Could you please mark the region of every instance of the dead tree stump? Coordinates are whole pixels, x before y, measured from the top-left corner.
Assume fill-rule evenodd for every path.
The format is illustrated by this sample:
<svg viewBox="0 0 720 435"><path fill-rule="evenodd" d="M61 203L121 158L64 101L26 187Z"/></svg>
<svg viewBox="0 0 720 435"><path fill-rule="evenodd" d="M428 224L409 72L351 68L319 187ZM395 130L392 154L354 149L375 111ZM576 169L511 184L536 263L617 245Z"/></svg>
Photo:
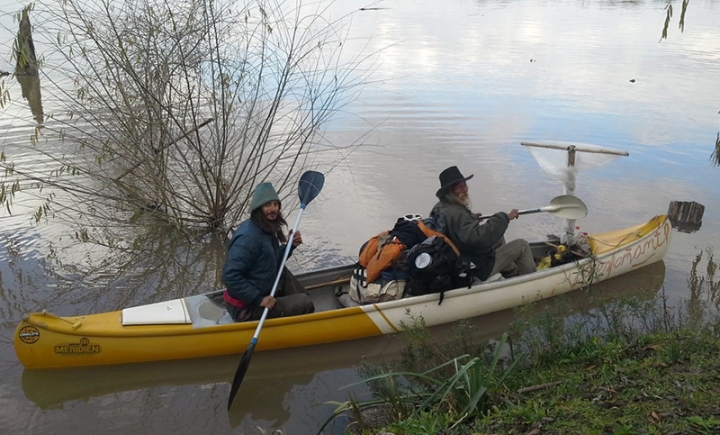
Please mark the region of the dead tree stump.
<svg viewBox="0 0 720 435"><path fill-rule="evenodd" d="M693 201L692 202L672 201L669 206L668 215L673 227L683 232L694 232L700 229L702 222L702 218L705 208L703 205Z"/></svg>
<svg viewBox="0 0 720 435"><path fill-rule="evenodd" d="M35 51L34 43L32 37L32 29L29 18L30 6L27 6L22 10L17 37L17 42L15 48L16 66L15 75L38 75L38 64Z"/></svg>

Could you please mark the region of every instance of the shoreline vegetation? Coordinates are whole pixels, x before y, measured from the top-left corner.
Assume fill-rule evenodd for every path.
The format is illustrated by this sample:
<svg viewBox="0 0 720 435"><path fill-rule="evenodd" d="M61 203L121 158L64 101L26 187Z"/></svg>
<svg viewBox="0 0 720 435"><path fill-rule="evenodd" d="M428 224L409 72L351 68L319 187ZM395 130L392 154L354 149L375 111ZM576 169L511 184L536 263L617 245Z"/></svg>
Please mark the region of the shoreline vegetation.
<svg viewBox="0 0 720 435"><path fill-rule="evenodd" d="M614 299L587 312L568 315L561 299L540 309L532 304L522 307L511 329L496 340L479 345L471 342L473 326L460 322L449 339L433 337L425 326L422 318L414 318L403 332L408 344L399 361L383 365L363 364L358 370L373 397L348 397L346 402L331 404L337 408L320 433L341 415L349 418L345 434L375 435L466 434L614 434L719 434L720 429L720 290L712 248L696 255L689 276L690 299L671 305L663 288L650 298L633 297ZM590 285L582 291L592 292L594 286Z"/></svg>

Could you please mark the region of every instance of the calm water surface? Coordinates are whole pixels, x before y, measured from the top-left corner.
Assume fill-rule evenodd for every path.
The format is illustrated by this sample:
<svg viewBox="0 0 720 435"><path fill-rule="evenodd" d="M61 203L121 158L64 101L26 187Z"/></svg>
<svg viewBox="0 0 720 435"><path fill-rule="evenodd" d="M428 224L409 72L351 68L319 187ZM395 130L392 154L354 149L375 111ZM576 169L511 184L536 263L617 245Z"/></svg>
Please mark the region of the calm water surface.
<svg viewBox="0 0 720 435"><path fill-rule="evenodd" d="M608 283L597 291L611 297L621 292L650 298L662 287L677 303L688 296L687 278L692 258L702 250L720 246L718 178L720 171L708 162L720 124L720 28L720 2L691 1L684 32L678 31L679 1L667 40L660 41L666 1L457 1L445 2L400 0L371 5L382 9L357 13L346 52L380 50L373 83L328 126L327 136L338 145L361 140L363 145L327 176L325 189L304 215L302 227L305 243L295 269L308 269L352 259L365 239L391 226L399 214L428 213L433 204L439 171L457 164L463 173L476 175L468 184L476 210L485 212L542 206L564 190L561 183L542 170L522 141L553 140L595 144L629 152L628 156L579 174L576 194L586 202L591 213L577 224L588 233L632 225L666 211L671 200L696 201L706 206L702 228L694 234L676 232L665 262ZM333 409L326 402L347 397L338 388L359 379L354 369L362 358L379 359L396 357L400 347L398 340L383 338L303 349L256 354L241 391L241 402L229 414L224 408L238 356L193 361L46 373L24 371L13 354L12 335L23 313L44 308L59 314L78 314L164 298L163 284L143 277L141 272L122 283L95 284L103 277L55 277L46 267L47 241L60 241L66 229L57 224L31 226L32 199L24 198L12 215L0 211L0 433L169 433L260 433L256 427L282 429L286 434L314 433ZM37 115L22 96L20 82L4 77L13 102L0 112L0 143L4 148L30 137ZM512 223L507 237L535 238L559 231L562 223L550 215L530 215ZM22 5L11 0L0 0L0 43L5 48L0 70L13 70L9 52L17 24L10 18ZM512 313L500 313L473 320L481 329L480 338L496 336L509 326ZM344 0L327 11L335 17L368 4ZM569 298L574 311L587 310L593 302L581 292ZM52 101L42 101L46 110L52 109ZM63 261L82 261L83 254Z"/></svg>

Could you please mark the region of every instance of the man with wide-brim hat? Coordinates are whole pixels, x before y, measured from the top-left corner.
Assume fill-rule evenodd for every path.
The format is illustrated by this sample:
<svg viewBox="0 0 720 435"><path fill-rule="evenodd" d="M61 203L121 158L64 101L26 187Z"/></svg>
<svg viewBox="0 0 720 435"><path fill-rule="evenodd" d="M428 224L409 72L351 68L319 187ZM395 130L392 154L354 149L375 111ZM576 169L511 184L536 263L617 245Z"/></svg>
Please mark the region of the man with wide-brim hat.
<svg viewBox="0 0 720 435"><path fill-rule="evenodd" d="M442 198L445 194L446 190L456 184L461 182L465 182L473 178L474 174L464 177L460 171L457 166L452 166L440 172L439 178L441 187L436 193L437 198Z"/></svg>
<svg viewBox="0 0 720 435"><path fill-rule="evenodd" d="M268 318L281 317L312 313L314 309L314 305L302 286L287 268L284 269L274 298L270 293L277 277L287 243L292 243L291 252L303 242L300 232L285 235L284 230L288 225L282 214L280 198L270 182L262 182L255 188L250 205L251 217L240 224L230 240L228 247L226 260L222 273L222 281L227 287L224 293L225 307L234 321L259 320L265 308L269 309Z"/></svg>
<svg viewBox="0 0 720 435"><path fill-rule="evenodd" d="M518 217L518 210L514 209L507 213L499 212L490 217L483 223L478 222L478 214L472 213L467 183L474 175L465 177L456 166L451 166L439 174L440 187L435 194L439 200L433 208L430 214L437 230L448 236L460 251L461 255L470 260L475 266L472 273L482 281L495 274L502 272L507 275L521 275L534 272L536 268L528 242L522 239L517 239L505 244L501 243L510 221Z"/></svg>

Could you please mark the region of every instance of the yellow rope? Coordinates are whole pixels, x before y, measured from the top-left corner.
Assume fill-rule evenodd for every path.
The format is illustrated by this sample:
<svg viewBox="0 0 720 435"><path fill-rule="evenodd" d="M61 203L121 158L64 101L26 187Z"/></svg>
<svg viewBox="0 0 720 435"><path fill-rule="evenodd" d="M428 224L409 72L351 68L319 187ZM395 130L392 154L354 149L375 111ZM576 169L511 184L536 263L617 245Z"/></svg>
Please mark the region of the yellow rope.
<svg viewBox="0 0 720 435"><path fill-rule="evenodd" d="M47 315L56 319L58 319L70 324L73 330L74 330L81 326L82 324L82 320L80 320L74 323L63 317L55 315L43 309L42 314L43 316Z"/></svg>

